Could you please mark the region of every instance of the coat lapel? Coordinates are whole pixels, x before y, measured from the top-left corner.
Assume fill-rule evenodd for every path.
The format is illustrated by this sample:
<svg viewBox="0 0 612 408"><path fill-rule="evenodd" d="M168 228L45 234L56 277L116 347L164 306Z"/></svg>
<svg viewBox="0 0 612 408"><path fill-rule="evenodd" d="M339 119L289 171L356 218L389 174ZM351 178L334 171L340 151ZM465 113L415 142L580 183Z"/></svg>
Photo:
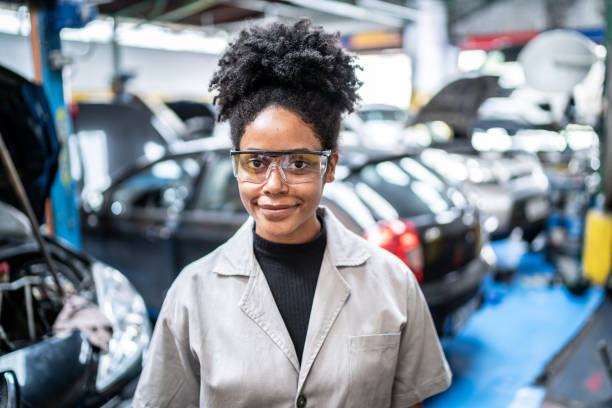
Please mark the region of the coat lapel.
<svg viewBox="0 0 612 408"><path fill-rule="evenodd" d="M250 276L247 288L240 302L240 307L243 312L253 320L270 339L285 355L289 360L298 374L300 370L298 358L293 343L275 302L273 296L263 273L253 256L253 262L252 266L254 273Z"/></svg>
<svg viewBox="0 0 612 408"><path fill-rule="evenodd" d="M350 288L330 259L329 255L329 251L326 251L317 283L313 303L302 360L302 365L298 385L298 393L299 393L312 366L331 328L350 294Z"/></svg>
<svg viewBox="0 0 612 408"><path fill-rule="evenodd" d="M249 276L248 283L239 303L240 308L270 339L286 356L298 374L299 372L299 362L293 344L264 275L254 256L253 249L253 219L249 218L245 223L223 247L219 262L214 266L214 272L220 275L231 276Z"/></svg>
<svg viewBox="0 0 612 408"><path fill-rule="evenodd" d="M320 207L319 211L325 218L327 233L327 246L323 260L315 292L305 344L298 386L298 393L300 392L314 362L330 331L350 295L350 288L338 268L340 267L361 265L368 259L369 255L359 237L348 231L336 217L325 207Z"/></svg>

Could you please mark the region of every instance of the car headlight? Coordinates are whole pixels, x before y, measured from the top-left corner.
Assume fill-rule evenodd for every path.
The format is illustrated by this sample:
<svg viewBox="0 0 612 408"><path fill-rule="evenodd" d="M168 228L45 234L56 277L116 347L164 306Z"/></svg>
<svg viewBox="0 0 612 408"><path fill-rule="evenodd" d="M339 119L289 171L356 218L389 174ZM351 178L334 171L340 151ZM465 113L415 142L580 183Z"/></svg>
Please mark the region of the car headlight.
<svg viewBox="0 0 612 408"><path fill-rule="evenodd" d="M115 269L101 263L94 263L92 267L97 296L98 304L101 310L113 325L113 334L109 343L108 352L101 353L99 360L96 381L96 390L102 391L122 376L126 371L140 360L149 343L151 335L151 329L144 301L125 276Z"/></svg>

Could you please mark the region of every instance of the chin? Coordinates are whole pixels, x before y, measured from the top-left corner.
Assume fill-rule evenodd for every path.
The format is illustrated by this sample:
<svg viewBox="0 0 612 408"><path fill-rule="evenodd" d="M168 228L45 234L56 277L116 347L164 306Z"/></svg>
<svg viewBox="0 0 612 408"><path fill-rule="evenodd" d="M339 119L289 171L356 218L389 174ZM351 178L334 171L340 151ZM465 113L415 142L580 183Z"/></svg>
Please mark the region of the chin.
<svg viewBox="0 0 612 408"><path fill-rule="evenodd" d="M270 237L273 237L279 240L283 240L292 237L297 229L295 223L288 220L276 221L271 221L261 217L258 221L256 218L256 222L260 229L262 233L263 233Z"/></svg>

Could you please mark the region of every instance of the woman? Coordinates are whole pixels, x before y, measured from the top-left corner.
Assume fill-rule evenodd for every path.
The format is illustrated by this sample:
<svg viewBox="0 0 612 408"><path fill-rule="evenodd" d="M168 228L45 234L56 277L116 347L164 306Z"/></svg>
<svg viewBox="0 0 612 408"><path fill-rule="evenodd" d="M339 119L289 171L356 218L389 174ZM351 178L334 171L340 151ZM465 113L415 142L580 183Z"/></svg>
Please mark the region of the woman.
<svg viewBox="0 0 612 408"><path fill-rule="evenodd" d="M293 25L276 24L244 30L221 59L210 88L219 91L220 120L229 119L234 149L231 153L242 202L251 216L236 234L217 250L186 267L170 288L159 317L134 400L134 407L369 407L420 407L423 399L448 387L451 377L423 297L412 273L399 259L348 231L327 209L318 207L325 182L332 182L338 157L337 143L342 113L353 109L359 84L356 78L354 60L339 47L337 35L330 35L302 20Z"/></svg>

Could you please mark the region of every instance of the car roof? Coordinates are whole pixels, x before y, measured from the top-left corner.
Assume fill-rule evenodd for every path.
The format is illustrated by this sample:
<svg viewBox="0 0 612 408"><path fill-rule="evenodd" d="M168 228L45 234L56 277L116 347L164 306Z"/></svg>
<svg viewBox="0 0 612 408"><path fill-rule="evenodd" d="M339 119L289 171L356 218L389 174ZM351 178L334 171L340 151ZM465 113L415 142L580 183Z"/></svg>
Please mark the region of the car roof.
<svg viewBox="0 0 612 408"><path fill-rule="evenodd" d="M360 111L384 110L389 111L399 111L404 112L404 110L397 106L388 104L366 104L357 109Z"/></svg>
<svg viewBox="0 0 612 408"><path fill-rule="evenodd" d="M339 164L347 167L353 171L357 171L368 165L379 163L385 161L400 159L406 157L416 157L422 149L418 148L410 148L398 153L381 150L368 149L360 147L345 147L340 150L340 159Z"/></svg>

